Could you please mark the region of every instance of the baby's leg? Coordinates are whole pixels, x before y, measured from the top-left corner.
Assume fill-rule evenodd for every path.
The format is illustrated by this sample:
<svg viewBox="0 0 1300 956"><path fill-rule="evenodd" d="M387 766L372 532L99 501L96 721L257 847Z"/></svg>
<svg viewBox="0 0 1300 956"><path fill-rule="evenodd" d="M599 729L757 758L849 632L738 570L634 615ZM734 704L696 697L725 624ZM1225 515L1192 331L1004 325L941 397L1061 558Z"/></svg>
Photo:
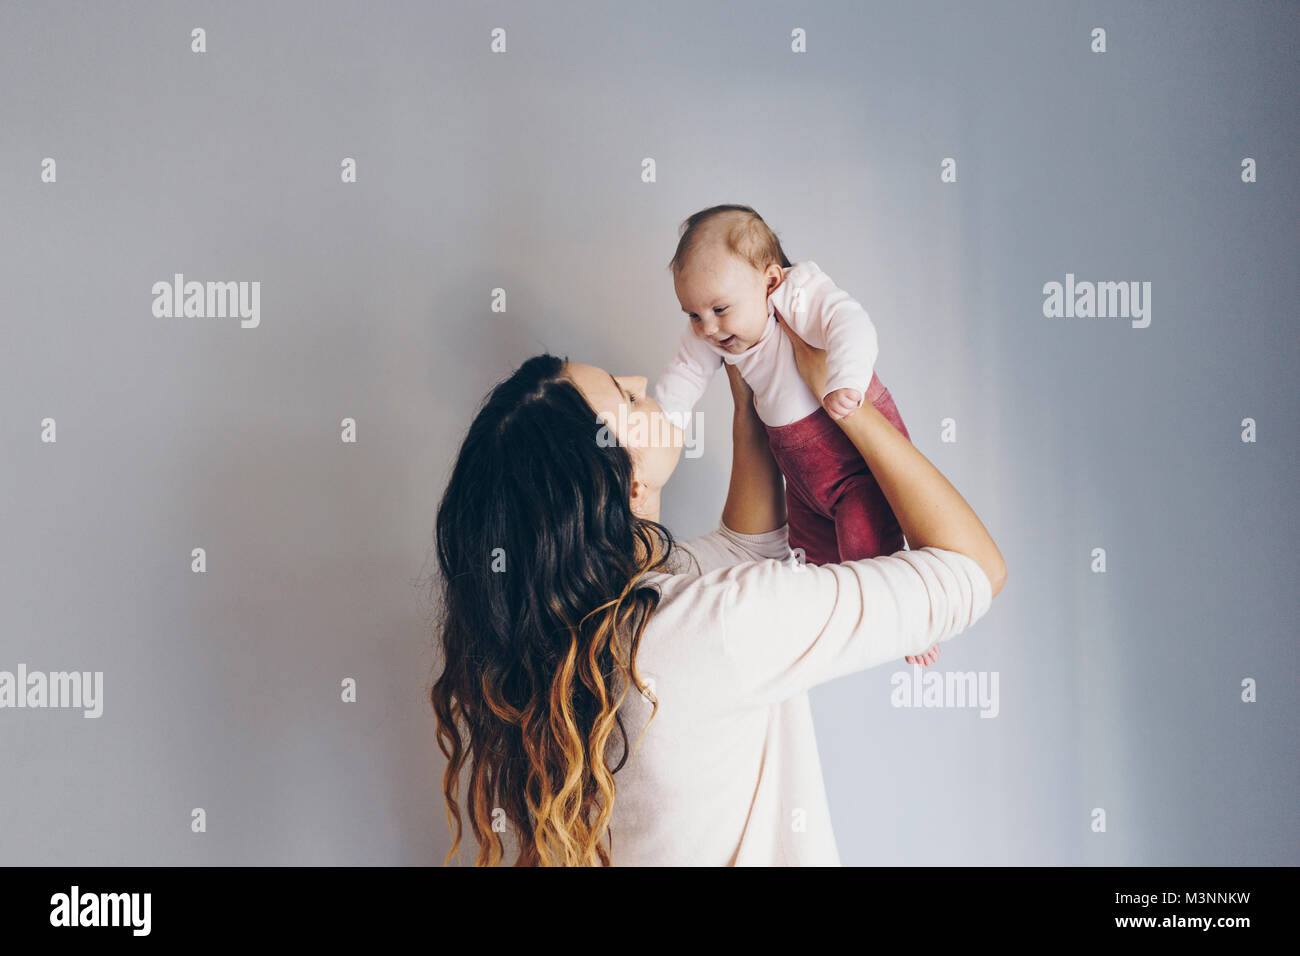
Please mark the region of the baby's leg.
<svg viewBox="0 0 1300 956"><path fill-rule="evenodd" d="M858 453L857 462L836 488L837 496L830 504L830 511L836 523L839 560L851 560L891 554L904 548L904 539L900 525L883 491ZM890 393L874 373L865 397L910 442L910 437Z"/></svg>
<svg viewBox="0 0 1300 956"><path fill-rule="evenodd" d="M805 563L818 565L838 562L839 555L835 523L819 500L826 495L816 482L819 471L819 449L826 434L840 431L821 408L795 423L782 426L767 426L770 447L775 461L785 477L790 548L802 550Z"/></svg>
<svg viewBox="0 0 1300 956"><path fill-rule="evenodd" d="M814 510L796 489L793 483L787 481L786 497L789 531L789 543L792 551L801 551L805 563L816 565L835 563L839 560L837 527L833 520Z"/></svg>
<svg viewBox="0 0 1300 956"><path fill-rule="evenodd" d="M832 509L837 540L838 560L843 561L861 559L891 554L904 549L904 537L899 523L882 490L870 472L866 471L849 477L841 486L842 492Z"/></svg>

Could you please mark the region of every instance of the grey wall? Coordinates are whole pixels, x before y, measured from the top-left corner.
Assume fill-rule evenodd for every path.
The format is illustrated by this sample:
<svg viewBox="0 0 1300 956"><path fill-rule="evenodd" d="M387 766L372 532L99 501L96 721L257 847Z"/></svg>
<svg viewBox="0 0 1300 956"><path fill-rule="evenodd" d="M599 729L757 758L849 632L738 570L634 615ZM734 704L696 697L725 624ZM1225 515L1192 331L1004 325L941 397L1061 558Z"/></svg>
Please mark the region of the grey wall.
<svg viewBox="0 0 1300 956"><path fill-rule="evenodd" d="M814 260L869 309L882 342L878 368L917 444L978 511L1007 558L1010 582L989 615L930 670L998 675L999 711L893 707L890 664L814 691L820 751L845 864L1297 864L1296 438L1297 7L1291 3L485 3L5 3L0 6L0 287L4 288L0 395L0 670L103 672L102 717L67 709L0 709L0 862L19 864L436 864L448 846L428 689L434 659L428 625L433 515L461 434L489 386L543 348L627 374L656 374L683 322L665 266L687 214L718 202L751 203L776 227L792 258ZM729 470L729 394L718 380L705 399L704 457L682 462L663 517L683 537L716 525ZM261 282L260 325L244 329L237 318L155 317L151 287L179 272L199 281ZM1043 316L1044 284L1077 280L1150 283L1150 320ZM492 28L506 29L507 53L489 52ZM358 182L341 183L342 158L357 159ZM191 53L191 28L206 29L207 53ZM806 29L807 53L791 52L792 29ZM642 158L656 160L657 181L641 182ZM339 700L346 677L357 680L357 702ZM191 832L193 808L206 810L207 832ZM505 314L489 309L496 287L508 292Z"/></svg>

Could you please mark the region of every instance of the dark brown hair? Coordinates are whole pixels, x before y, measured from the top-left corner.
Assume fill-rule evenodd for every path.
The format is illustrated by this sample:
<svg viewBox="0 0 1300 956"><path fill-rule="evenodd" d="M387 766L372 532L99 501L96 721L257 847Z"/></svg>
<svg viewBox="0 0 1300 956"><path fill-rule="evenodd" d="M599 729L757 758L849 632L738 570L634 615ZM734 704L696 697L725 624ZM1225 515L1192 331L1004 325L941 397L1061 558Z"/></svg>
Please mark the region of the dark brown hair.
<svg viewBox="0 0 1300 956"><path fill-rule="evenodd" d="M610 825L617 773L633 751L618 708L629 689L647 693L635 664L642 633L660 595L644 578L667 565L674 541L667 527L632 514L630 503L633 463L627 447L597 440L599 419L556 356L534 356L492 391L470 426L437 513L437 549L442 581L442 619L436 631L445 665L431 692L439 746L448 761L443 783L448 822L455 836L446 863L456 854L462 838L459 775L468 763L467 811L480 865L500 865L505 853L501 834L510 826L519 849L515 865L610 865L614 845ZM621 747L616 764L605 751L617 733Z"/></svg>

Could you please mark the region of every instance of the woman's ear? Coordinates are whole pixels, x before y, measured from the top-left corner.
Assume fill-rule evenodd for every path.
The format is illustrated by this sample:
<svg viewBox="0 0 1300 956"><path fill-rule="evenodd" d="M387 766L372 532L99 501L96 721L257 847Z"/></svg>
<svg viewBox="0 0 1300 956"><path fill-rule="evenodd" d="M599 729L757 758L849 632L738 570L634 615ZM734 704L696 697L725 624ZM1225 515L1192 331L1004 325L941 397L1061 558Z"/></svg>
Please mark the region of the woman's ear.
<svg viewBox="0 0 1300 956"><path fill-rule="evenodd" d="M639 514L647 498L647 489L645 484L634 478L631 483L630 506L632 511Z"/></svg>

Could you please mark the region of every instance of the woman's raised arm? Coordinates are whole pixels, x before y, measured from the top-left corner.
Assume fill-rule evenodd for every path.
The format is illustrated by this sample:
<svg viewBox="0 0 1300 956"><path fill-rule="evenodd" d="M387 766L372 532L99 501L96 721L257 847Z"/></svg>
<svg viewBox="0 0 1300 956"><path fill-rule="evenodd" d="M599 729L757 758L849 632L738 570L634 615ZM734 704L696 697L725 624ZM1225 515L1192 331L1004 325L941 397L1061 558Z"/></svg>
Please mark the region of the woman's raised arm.
<svg viewBox="0 0 1300 956"><path fill-rule="evenodd" d="M988 576L994 597L1002 589L1007 574L1002 554L974 511L940 471L867 400L858 409L837 422L859 451L893 510L909 546L915 551L928 546L963 554L975 561ZM779 322L792 343L800 373L814 393L820 395L826 374L824 350L811 348L778 317Z"/></svg>
<svg viewBox="0 0 1300 956"><path fill-rule="evenodd" d="M752 391L732 364L723 363L730 383L734 404L733 427L733 455L729 490L722 516L722 523L731 530L745 534L761 534L783 527L787 521L783 478L770 450L766 430L755 410Z"/></svg>

